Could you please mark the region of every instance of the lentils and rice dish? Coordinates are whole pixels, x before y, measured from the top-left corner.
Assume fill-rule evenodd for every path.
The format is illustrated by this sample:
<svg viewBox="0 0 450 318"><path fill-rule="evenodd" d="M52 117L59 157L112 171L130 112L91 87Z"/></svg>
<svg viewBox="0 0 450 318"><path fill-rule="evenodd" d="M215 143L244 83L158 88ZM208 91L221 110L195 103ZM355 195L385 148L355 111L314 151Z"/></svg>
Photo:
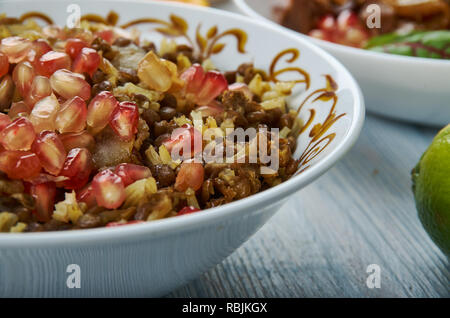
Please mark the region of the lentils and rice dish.
<svg viewBox="0 0 450 318"><path fill-rule="evenodd" d="M42 27L32 19L22 21L4 16L0 20L0 192L0 232L28 232L81 229L137 223L192 213L244 198L285 181L295 173L299 162L292 158L300 126L296 112L287 108L285 99L291 92L292 82L269 83L263 72L254 68L252 64L242 64L236 71L218 72L210 60L197 56L191 47L166 39L159 45L139 39L139 33L91 21L82 21L82 28L74 29L62 28L52 25ZM182 154L185 160L173 160L171 149L192 140L209 128L225 135L226 128L278 128L280 139L276 148L269 144L268 149L279 156L279 169L263 175L260 168L266 163L210 163L193 161L192 157L207 146L207 142ZM248 146L252 141L248 140L242 149L235 149L236 155Z"/></svg>

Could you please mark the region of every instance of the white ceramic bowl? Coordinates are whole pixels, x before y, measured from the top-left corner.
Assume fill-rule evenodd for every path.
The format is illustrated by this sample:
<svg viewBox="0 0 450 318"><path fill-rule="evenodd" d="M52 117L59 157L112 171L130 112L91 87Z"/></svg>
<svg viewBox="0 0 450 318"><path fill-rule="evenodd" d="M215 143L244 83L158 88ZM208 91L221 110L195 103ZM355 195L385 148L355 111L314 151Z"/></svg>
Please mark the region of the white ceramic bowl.
<svg viewBox="0 0 450 318"><path fill-rule="evenodd" d="M442 126L450 123L450 61L410 57L374 52L349 47L309 37L298 32L290 31L302 37L307 38L336 57L345 65L356 78L362 89L367 108L371 112L393 118L426 125ZM233 0L241 11L250 17L275 23L271 8L280 0Z"/></svg>
<svg viewBox="0 0 450 318"><path fill-rule="evenodd" d="M205 34L210 27L217 25L219 34L226 30L237 28L245 31L248 36L244 54L237 53L235 36L225 36L219 42L227 45L221 53L212 56L213 62L223 70L235 69L243 61L253 61L257 67L267 70L272 59L279 51L289 48L300 50L300 57L291 63L287 63L285 55L276 65L275 70L288 66L301 67L311 74L310 88L305 92L305 84L298 84L292 99L293 105L299 105L312 91L326 87L326 74L331 75L339 86L335 93L338 99L333 112L330 112L332 101L307 102L300 113L305 122L314 110L315 116L308 128L299 137L299 148L295 155L299 157L308 146L311 152L304 159L301 169L308 168L283 184L240 201L194 214L131 226L59 232L12 234L0 234L0 297L45 296L69 297L74 296L160 296L187 282L221 261L250 237L276 212L290 195L312 182L339 160L356 141L364 120L364 108L362 96L357 84L348 71L332 57L314 45L288 32L273 29L270 25L252 21L245 17L211 9L144 1L77 1L83 13L99 13L103 16L112 8L121 15L120 23L143 17L157 17L168 22L170 13L184 18L189 26L187 35L194 38L197 23L202 23L201 33ZM74 1L48 1L17 1L0 3L0 11L15 17L32 10L45 12L59 24L64 23L67 16L66 6ZM312 142L312 127L319 128L318 124L323 123L328 116L342 115L321 138L326 137L317 147ZM71 263L80 267L81 288L67 288L66 281L71 274L65 271ZM149 38L159 36L146 25L141 28ZM300 73L284 74L289 79L299 79Z"/></svg>

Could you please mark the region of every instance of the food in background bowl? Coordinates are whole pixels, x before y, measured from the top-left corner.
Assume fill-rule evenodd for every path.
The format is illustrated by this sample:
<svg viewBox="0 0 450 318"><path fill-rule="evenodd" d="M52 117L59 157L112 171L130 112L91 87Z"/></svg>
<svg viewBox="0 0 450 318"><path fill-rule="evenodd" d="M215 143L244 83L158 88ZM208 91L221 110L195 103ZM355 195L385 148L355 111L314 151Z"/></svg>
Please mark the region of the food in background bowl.
<svg viewBox="0 0 450 318"><path fill-rule="evenodd" d="M280 24L318 39L354 47L376 51L402 55L443 59L450 59L450 2L445 0L331 0L288 0L275 7L274 11ZM379 28L374 24L377 12L373 10L373 5L377 5L379 9Z"/></svg>
<svg viewBox="0 0 450 318"><path fill-rule="evenodd" d="M115 21L118 17L113 11L106 19L92 14L83 17L80 29L60 28L51 24L41 27L32 17L50 21L45 15L32 13L22 20L4 17L0 53L1 83L0 170L1 197L0 230L5 232L31 232L117 226L154 220L196 212L244 198L286 181L297 171L300 161L293 158L297 138L302 126L295 111L286 107L286 100L296 82L271 83L267 74L248 63L225 73L217 71L208 56L213 51L220 51L222 46L213 46L210 53L196 54L191 46L179 45L165 37L158 51L154 43L140 40L138 30L125 28L153 20L136 20L121 28L109 25L106 21ZM277 157L278 165L272 169L271 162L264 162L258 150L254 161L249 160L252 148L260 150L263 146L267 152ZM227 148L220 158L197 160L197 155L212 146L217 150ZM236 144L228 137L240 129L254 129L255 134ZM172 15L173 31L184 24L183 20ZM234 30L236 36L243 46L245 36ZM333 91L328 91L326 99L334 98ZM166 26L162 33L167 35L171 28ZM333 86L333 80L328 76L328 85ZM270 131L275 127L279 134Z"/></svg>

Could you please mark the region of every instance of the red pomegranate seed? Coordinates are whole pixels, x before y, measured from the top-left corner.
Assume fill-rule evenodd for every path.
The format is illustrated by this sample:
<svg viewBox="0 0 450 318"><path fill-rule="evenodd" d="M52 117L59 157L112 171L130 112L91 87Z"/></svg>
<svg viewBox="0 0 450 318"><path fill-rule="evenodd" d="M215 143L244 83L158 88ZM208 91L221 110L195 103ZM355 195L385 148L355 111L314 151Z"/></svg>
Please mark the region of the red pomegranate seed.
<svg viewBox="0 0 450 318"><path fill-rule="evenodd" d="M96 36L100 37L101 38L105 41L111 44L114 42L114 36L115 38L114 31L111 29L106 29L108 30L104 30L96 32Z"/></svg>
<svg viewBox="0 0 450 318"><path fill-rule="evenodd" d="M87 100L90 98L91 88L84 78L82 74L74 73L64 69L61 70L57 70L50 78L51 88L59 95L66 99L69 99L79 95L83 100Z"/></svg>
<svg viewBox="0 0 450 318"><path fill-rule="evenodd" d="M61 141L56 133L49 131L42 131L37 137L32 146L32 150L38 157L40 161L43 168L49 173L53 175L58 175L63 167L66 157L66 152L64 147Z"/></svg>
<svg viewBox="0 0 450 318"><path fill-rule="evenodd" d="M93 98L89 104L87 114L87 124L89 128L92 133L97 133L103 129L108 123L114 110L118 106L118 102L112 93L108 91L102 91Z"/></svg>
<svg viewBox="0 0 450 318"><path fill-rule="evenodd" d="M4 109L10 107L13 96L14 95L15 87L14 83L11 76L8 74L2 77L0 84L0 108Z"/></svg>
<svg viewBox="0 0 450 318"><path fill-rule="evenodd" d="M6 173L10 179L26 179L36 177L39 173L41 169L40 162L38 158L34 153L26 151L11 151L7 150L0 153L0 170Z"/></svg>
<svg viewBox="0 0 450 318"><path fill-rule="evenodd" d="M1 40L0 48L0 52L4 54L8 57L8 60L11 64L20 62L26 58L28 53L32 46L31 42L27 39L22 38L20 37L14 36L12 37L8 37Z"/></svg>
<svg viewBox="0 0 450 318"><path fill-rule="evenodd" d="M133 183L138 180L151 177L152 175L150 169L147 167L139 165L127 163L122 163L115 167L114 173L121 177L125 187Z"/></svg>
<svg viewBox="0 0 450 318"><path fill-rule="evenodd" d="M224 111L224 109L222 105L218 102L214 100L213 101L208 104L210 105L201 106L197 108L196 107L196 111L200 111L203 117L212 116L210 117L215 117L222 114Z"/></svg>
<svg viewBox="0 0 450 318"><path fill-rule="evenodd" d="M67 177L70 179L63 182L63 186L67 189L74 189L76 190L82 188L88 182L90 173L91 173L93 166L91 153L87 149L83 148L75 148L70 150L65 161L62 169L60 175Z"/></svg>
<svg viewBox="0 0 450 318"><path fill-rule="evenodd" d="M17 89L22 97L27 97L30 91L35 73L35 72L32 66L29 62L25 61L20 63L16 65L13 71L12 77Z"/></svg>
<svg viewBox="0 0 450 318"><path fill-rule="evenodd" d="M60 108L59 102L53 94L46 97L37 102L34 106L29 117L30 120L34 126L34 130L38 133L42 131L47 130L51 131L55 130L55 122L57 114Z"/></svg>
<svg viewBox="0 0 450 318"><path fill-rule="evenodd" d="M19 117L13 121L0 132L0 142L6 150L29 150L36 136L34 130L32 123L28 119L24 117Z"/></svg>
<svg viewBox="0 0 450 318"><path fill-rule="evenodd" d="M333 15L329 14L325 16L324 16L319 20L318 25L319 29L323 30L324 31L334 31L336 27L336 21Z"/></svg>
<svg viewBox="0 0 450 318"><path fill-rule="evenodd" d="M88 208L92 207L96 205L96 201L92 186L93 185L89 184L82 189L78 191L76 197L78 202L85 202Z"/></svg>
<svg viewBox="0 0 450 318"><path fill-rule="evenodd" d="M57 130L61 133L67 133L78 132L82 131L86 127L86 123L87 109L85 101L79 97L77 95L71 99L66 101L61 107L57 115L56 122L56 126Z"/></svg>
<svg viewBox="0 0 450 318"><path fill-rule="evenodd" d="M75 72L83 74L83 73L87 73L92 76L92 75L97 69L100 64L101 58L97 51L91 48L84 47L75 59L73 63L72 70Z"/></svg>
<svg viewBox="0 0 450 318"><path fill-rule="evenodd" d="M30 109L27 104L26 105L23 101L19 101L19 102L12 103L12 104L8 112L8 115L10 119L15 119L18 117L25 116L29 114L30 113Z"/></svg>
<svg viewBox="0 0 450 318"><path fill-rule="evenodd" d="M52 92L50 81L47 77L43 76L35 76L32 83L31 88L28 95L26 97L26 103L31 107L37 102L45 97L50 96Z"/></svg>
<svg viewBox="0 0 450 318"><path fill-rule="evenodd" d="M62 69L70 69L71 63L70 57L66 53L53 51L49 51L40 57L36 64L37 69L38 73L44 76L50 77L55 71Z"/></svg>
<svg viewBox="0 0 450 318"><path fill-rule="evenodd" d="M82 49L88 46L83 40L76 38L71 38L66 41L65 52L73 59L75 59L80 53Z"/></svg>
<svg viewBox="0 0 450 318"><path fill-rule="evenodd" d="M8 58L5 54L1 53L0 54L0 77L1 77L8 73L9 69L9 63Z"/></svg>
<svg viewBox="0 0 450 318"><path fill-rule="evenodd" d="M39 222L46 222L50 221L53 213L56 193L56 186L54 182L46 182L48 183L35 184L31 185L30 193L35 200L36 211L36 217Z"/></svg>
<svg viewBox="0 0 450 318"><path fill-rule="evenodd" d="M61 133L60 138L67 152L75 148L85 148L90 150L94 150L93 149L95 145L95 140L93 136L86 131L80 131L82 132L74 133L68 133L62 134Z"/></svg>
<svg viewBox="0 0 450 318"><path fill-rule="evenodd" d="M39 60L41 56L52 50L51 46L50 46L46 40L42 39L37 39L32 42L32 46L31 49L28 54L28 60L33 63L38 61Z"/></svg>
<svg viewBox="0 0 450 318"><path fill-rule="evenodd" d="M194 155L202 150L202 137L201 133L192 126L188 124L184 124L181 128L176 128L168 139L163 142L163 144L172 155L172 151L176 155L180 155L185 159L190 158ZM186 153L183 151L187 149L190 152Z"/></svg>
<svg viewBox="0 0 450 318"><path fill-rule="evenodd" d="M98 205L104 207L108 209L116 209L120 207L124 201L126 196L125 191L124 184L121 178L110 170L103 170L96 175L93 180L92 185L93 189L96 199Z"/></svg>
<svg viewBox="0 0 450 318"><path fill-rule="evenodd" d="M131 221L125 222L110 222L106 224L106 227L116 227L120 226L129 225L145 223L145 221L135 220Z"/></svg>
<svg viewBox="0 0 450 318"><path fill-rule="evenodd" d="M5 114L1 113L0 114L0 131L1 131L7 126L11 123L11 120L9 116Z"/></svg>
<svg viewBox="0 0 450 318"><path fill-rule="evenodd" d="M113 112L109 123L110 125L119 137L121 139L125 141L129 141L133 139L134 136L137 131L138 120L139 118L139 114L137 106L134 102L120 102Z"/></svg>
<svg viewBox="0 0 450 318"><path fill-rule="evenodd" d="M198 64L194 64L181 75L181 79L185 81L186 85L185 88L185 92L195 103L200 104L207 104L213 100L225 90L227 89L228 85L227 81L223 74L216 71L209 71L205 73L202 67Z"/></svg>
<svg viewBox="0 0 450 318"><path fill-rule="evenodd" d="M251 101L253 98L253 94L250 90L248 86L244 83L234 83L228 86L228 90L233 91L239 91L243 93L247 98L247 99Z"/></svg>
<svg viewBox="0 0 450 318"><path fill-rule="evenodd" d="M201 209L196 208L192 206L185 206L187 207L183 207L177 214L177 216L189 214L201 211Z"/></svg>
<svg viewBox="0 0 450 318"><path fill-rule="evenodd" d="M204 179L204 169L202 164L198 163L190 162L191 163L184 162L181 167L177 175L174 188L178 191L183 192L190 188L196 191L200 189L203 183Z"/></svg>

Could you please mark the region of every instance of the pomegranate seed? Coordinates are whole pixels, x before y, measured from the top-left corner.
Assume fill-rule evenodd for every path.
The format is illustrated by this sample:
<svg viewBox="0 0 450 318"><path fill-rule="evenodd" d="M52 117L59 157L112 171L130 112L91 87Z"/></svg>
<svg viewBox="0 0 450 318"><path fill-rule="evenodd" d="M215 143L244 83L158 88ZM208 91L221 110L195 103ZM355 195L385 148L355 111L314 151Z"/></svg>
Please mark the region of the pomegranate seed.
<svg viewBox="0 0 450 318"><path fill-rule="evenodd" d="M134 221L122 222L110 222L106 224L106 227L116 227L120 226L129 225L145 223L144 221L136 220L132 220Z"/></svg>
<svg viewBox="0 0 450 318"><path fill-rule="evenodd" d="M189 214L201 211L201 209L196 208L192 206L185 206L187 207L183 207L177 214L177 216Z"/></svg>
<svg viewBox="0 0 450 318"><path fill-rule="evenodd" d="M200 189L203 183L204 179L204 169L202 164L198 163L190 162L191 163L184 162L181 167L177 175L174 188L178 191L183 192L190 188L196 191Z"/></svg>
<svg viewBox="0 0 450 318"><path fill-rule="evenodd" d="M348 28L357 27L361 26L360 25L359 19L357 14L350 10L343 10L339 15L337 19L337 25L340 31L347 31Z"/></svg>
<svg viewBox="0 0 450 318"><path fill-rule="evenodd" d="M133 183L138 180L151 177L152 176L151 172L149 168L144 166L127 163L122 163L115 167L114 173L121 177L125 187Z"/></svg>
<svg viewBox="0 0 450 318"><path fill-rule="evenodd" d="M225 90L227 89L228 85L227 81L223 74L216 71L209 71L205 73L200 65L195 64L181 74L181 78L185 81L186 85L185 88L185 92L195 103L200 104L207 104L213 100Z"/></svg>
<svg viewBox="0 0 450 318"><path fill-rule="evenodd" d="M5 75L1 81L0 84L0 108L2 109L10 107L14 92L15 88L14 83L11 76L9 75Z"/></svg>
<svg viewBox="0 0 450 318"><path fill-rule="evenodd" d="M102 91L93 98L89 104L87 114L87 124L89 128L92 133L97 133L103 129L108 123L114 110L118 106L118 102L111 92L107 91Z"/></svg>
<svg viewBox="0 0 450 318"><path fill-rule="evenodd" d="M114 31L111 29L107 29L105 30L104 30L96 32L96 36L97 36L101 38L105 41L111 44L114 42L114 36L115 38Z"/></svg>
<svg viewBox="0 0 450 318"><path fill-rule="evenodd" d="M13 121L0 132L0 143L8 150L29 150L36 136L34 130L32 123L28 119L24 117L19 117Z"/></svg>
<svg viewBox="0 0 450 318"><path fill-rule="evenodd" d="M202 137L201 133L197 131L194 127L188 124L186 124L179 128L175 129L167 140L163 141L163 144L171 154L181 155L184 158L190 158L194 155L202 150ZM183 152L186 150L190 150L188 153Z"/></svg>
<svg viewBox="0 0 450 318"><path fill-rule="evenodd" d="M1 53L0 54L0 77L1 77L8 73L9 69L9 63L8 58L5 54Z"/></svg>
<svg viewBox="0 0 450 318"><path fill-rule="evenodd" d="M92 185L93 189L96 199L98 205L104 207L108 209L116 209L120 207L124 201L126 196L125 191L124 184L121 178L110 170L103 170L96 175L93 180Z"/></svg>
<svg viewBox="0 0 450 318"><path fill-rule="evenodd" d="M51 95L52 91L50 83L50 81L47 77L43 76L36 76L33 80L30 91L26 98L26 101L27 105L31 106L31 107L38 101L46 97Z"/></svg>
<svg viewBox="0 0 450 318"><path fill-rule="evenodd" d="M26 58L28 53L32 46L31 42L27 39L22 38L20 37L14 36L12 37L8 37L1 40L0 48L0 52L4 54L8 57L8 60L11 64L20 62Z"/></svg>
<svg viewBox="0 0 450 318"><path fill-rule="evenodd" d="M56 25L48 25L44 27L43 26L42 32L44 36L48 38L52 38L56 39L61 38L63 32L62 31L60 27Z"/></svg>
<svg viewBox="0 0 450 318"><path fill-rule="evenodd" d="M39 173L41 169L40 162L38 158L34 153L26 151L11 151L7 150L0 153L0 170L6 173L10 179L26 179L36 177Z"/></svg>
<svg viewBox="0 0 450 318"><path fill-rule="evenodd" d="M247 98L247 99L251 101L253 98L253 94L250 90L248 86L244 83L234 83L228 86L228 90L233 91L239 91L243 93Z"/></svg>
<svg viewBox="0 0 450 318"><path fill-rule="evenodd" d="M210 105L201 106L197 108L196 107L196 111L200 111L203 117L212 116L210 117L215 117L221 115L224 111L224 109L222 105L218 102L213 100L213 101L208 104Z"/></svg>
<svg viewBox="0 0 450 318"><path fill-rule="evenodd" d="M29 94L35 74L35 72L32 66L29 62L25 61L20 63L16 65L13 71L12 77L17 89L22 97L26 97Z"/></svg>
<svg viewBox="0 0 450 318"><path fill-rule="evenodd" d="M133 139L134 135L137 131L138 120L139 118L138 108L134 102L121 102L115 109L112 113L110 121L110 125L119 137L121 139L124 141L129 141Z"/></svg>
<svg viewBox="0 0 450 318"><path fill-rule="evenodd" d="M51 88L58 94L64 98L67 99L77 96L81 97L83 100L87 100L90 98L91 88L89 84L85 80L83 76L77 73L74 73L64 69L58 70L50 77Z"/></svg>
<svg viewBox="0 0 450 318"><path fill-rule="evenodd" d="M68 179L67 177L61 176L56 176L52 175L42 172L41 171L38 175L32 178L28 178L27 181L27 183L34 184L40 184L44 183L53 182L57 184L62 182Z"/></svg>
<svg viewBox="0 0 450 318"><path fill-rule="evenodd" d="M15 118L28 115L30 112L30 110L28 106L22 101L14 103L13 102L8 112L8 115L10 119L15 119Z"/></svg>
<svg viewBox="0 0 450 318"><path fill-rule="evenodd" d="M53 94L46 97L37 102L34 106L29 117L30 121L33 123L34 129L37 133L46 130L52 131L55 130L55 122L57 114L60 108L59 102Z"/></svg>
<svg viewBox="0 0 450 318"><path fill-rule="evenodd" d="M31 186L30 192L35 200L36 211L36 217L39 222L46 222L50 221L53 213L56 193L56 186L54 182L46 182L48 183L35 184Z"/></svg>
<svg viewBox="0 0 450 318"><path fill-rule="evenodd" d="M88 208L92 207L96 205L96 201L92 186L93 185L89 184L82 189L78 191L76 197L78 202L85 202Z"/></svg>
<svg viewBox="0 0 450 318"><path fill-rule="evenodd" d="M28 54L28 60L33 63L38 61L42 55L43 55L52 50L51 46L50 46L46 40L42 39L38 39L32 42L32 47Z"/></svg>
<svg viewBox="0 0 450 318"><path fill-rule="evenodd" d="M11 123L11 120L9 116L5 114L1 113L0 114L0 131L1 131L7 126Z"/></svg>
<svg viewBox="0 0 450 318"><path fill-rule="evenodd" d="M74 59L72 71L79 73L87 73L92 76L92 75L97 69L100 63L101 58L97 51L93 49L85 47L81 51L81 53Z"/></svg>
<svg viewBox="0 0 450 318"><path fill-rule="evenodd" d="M79 132L85 129L86 123L87 109L85 101L79 97L76 96L71 99L66 101L61 107L56 119L56 126L57 130L61 133Z"/></svg>
<svg viewBox="0 0 450 318"><path fill-rule="evenodd" d="M32 146L32 150L38 157L40 161L43 168L48 172L53 175L58 175L63 167L66 157L66 152L64 147L61 141L56 133L49 131L42 131L37 137Z"/></svg>
<svg viewBox="0 0 450 318"><path fill-rule="evenodd" d="M318 24L319 29L323 30L324 31L334 31L336 27L336 21L334 17L334 16L329 14L321 18Z"/></svg>
<svg viewBox="0 0 450 318"><path fill-rule="evenodd" d="M65 48L65 52L73 59L75 59L80 53L82 49L88 46L83 40L76 38L71 38L67 40Z"/></svg>
<svg viewBox="0 0 450 318"><path fill-rule="evenodd" d="M65 161L62 169L60 175L67 177L70 179L63 182L63 186L67 189L74 189L76 190L82 188L88 182L91 171L93 166L91 153L87 149L83 148L75 148L70 150Z"/></svg>
<svg viewBox="0 0 450 318"><path fill-rule="evenodd" d="M93 136L86 131L80 131L82 132L74 133L68 133L62 134L61 133L60 138L67 152L75 148L86 148L92 151L95 145L95 140Z"/></svg>
<svg viewBox="0 0 450 318"><path fill-rule="evenodd" d="M66 53L53 51L49 51L40 57L36 64L37 68L39 74L49 77L56 71L62 69L70 69L71 63L70 57Z"/></svg>

